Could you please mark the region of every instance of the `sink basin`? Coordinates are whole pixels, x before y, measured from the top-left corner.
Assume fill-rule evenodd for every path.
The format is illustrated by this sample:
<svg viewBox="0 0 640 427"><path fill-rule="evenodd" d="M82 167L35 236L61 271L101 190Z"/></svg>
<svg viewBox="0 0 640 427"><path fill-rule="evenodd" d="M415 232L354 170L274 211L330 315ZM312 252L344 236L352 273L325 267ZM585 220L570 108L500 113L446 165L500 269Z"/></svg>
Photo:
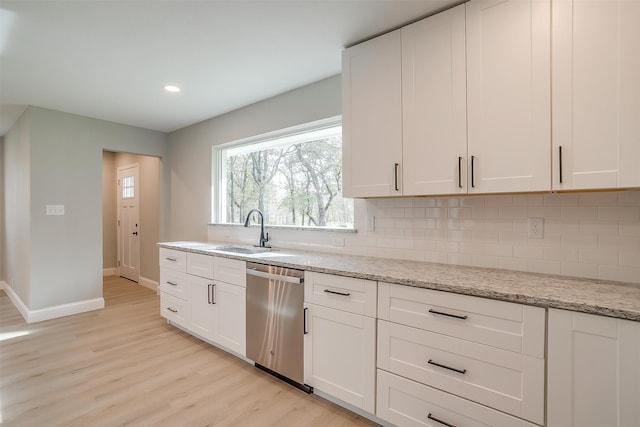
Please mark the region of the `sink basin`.
<svg viewBox="0 0 640 427"><path fill-rule="evenodd" d="M255 254L267 252L274 250L272 248L260 247L253 247L231 246L222 246L214 249L219 251L226 252L244 254Z"/></svg>

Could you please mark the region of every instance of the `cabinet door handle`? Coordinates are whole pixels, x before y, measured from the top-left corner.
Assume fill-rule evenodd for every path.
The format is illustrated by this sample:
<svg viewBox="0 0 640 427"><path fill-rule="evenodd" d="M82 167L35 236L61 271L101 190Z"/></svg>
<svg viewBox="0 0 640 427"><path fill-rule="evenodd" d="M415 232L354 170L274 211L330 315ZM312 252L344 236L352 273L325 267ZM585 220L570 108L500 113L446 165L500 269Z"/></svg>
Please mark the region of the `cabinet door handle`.
<svg viewBox="0 0 640 427"><path fill-rule="evenodd" d="M308 334L307 324L307 320L308 308L305 307L303 310L303 334Z"/></svg>
<svg viewBox="0 0 640 427"><path fill-rule="evenodd" d="M559 146L559 183L563 183L563 174L562 155L562 146Z"/></svg>
<svg viewBox="0 0 640 427"><path fill-rule="evenodd" d="M212 285L210 284L208 284L207 294L208 300L208 304L211 304L212 302L212 296L211 289Z"/></svg>
<svg viewBox="0 0 640 427"><path fill-rule="evenodd" d="M210 284L210 298L211 304L216 304L215 297L215 284Z"/></svg>
<svg viewBox="0 0 640 427"><path fill-rule="evenodd" d="M435 362L430 359L429 359L427 363L435 366L453 371L463 374L466 374L467 369L460 369L451 367Z"/></svg>
<svg viewBox="0 0 640 427"><path fill-rule="evenodd" d="M399 163L394 163L394 185L395 191L399 191L398 175Z"/></svg>
<svg viewBox="0 0 640 427"><path fill-rule="evenodd" d="M455 425L448 423L437 418L431 415L433 414L429 413L427 416L427 418L439 423L448 427L456 427Z"/></svg>
<svg viewBox="0 0 640 427"><path fill-rule="evenodd" d="M331 290L327 289L324 289L324 292L327 293L334 294L342 296L350 296L350 293L345 293Z"/></svg>
<svg viewBox="0 0 640 427"><path fill-rule="evenodd" d="M447 313L438 311L431 309L429 309L428 312L434 314L451 317L459 319L464 320L468 318L468 316L464 315L463 316Z"/></svg>
<svg viewBox="0 0 640 427"><path fill-rule="evenodd" d="M171 312L176 313L179 311L170 307L167 307L167 310Z"/></svg>
<svg viewBox="0 0 640 427"><path fill-rule="evenodd" d="M169 261L176 262L177 260L177 258L169 257L164 258Z"/></svg>
<svg viewBox="0 0 640 427"><path fill-rule="evenodd" d="M463 188L461 178L462 159L462 158L460 155L458 158L458 186L459 188Z"/></svg>
<svg viewBox="0 0 640 427"><path fill-rule="evenodd" d="M474 177L475 173L475 156L471 156L471 187L474 188L475 188L475 181Z"/></svg>
<svg viewBox="0 0 640 427"><path fill-rule="evenodd" d="M178 286L178 284L174 282L170 281L166 281L167 284L174 286Z"/></svg>

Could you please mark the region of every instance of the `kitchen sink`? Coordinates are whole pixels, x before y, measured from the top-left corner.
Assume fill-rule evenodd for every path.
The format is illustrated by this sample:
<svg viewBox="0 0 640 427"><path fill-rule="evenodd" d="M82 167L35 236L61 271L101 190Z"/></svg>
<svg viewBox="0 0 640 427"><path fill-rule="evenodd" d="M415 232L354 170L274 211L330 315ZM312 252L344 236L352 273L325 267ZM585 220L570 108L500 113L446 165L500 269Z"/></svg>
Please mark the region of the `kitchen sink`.
<svg viewBox="0 0 640 427"><path fill-rule="evenodd" d="M215 250L225 252L244 254L255 254L273 251L273 248L261 247L252 247L234 246L226 246L216 247Z"/></svg>

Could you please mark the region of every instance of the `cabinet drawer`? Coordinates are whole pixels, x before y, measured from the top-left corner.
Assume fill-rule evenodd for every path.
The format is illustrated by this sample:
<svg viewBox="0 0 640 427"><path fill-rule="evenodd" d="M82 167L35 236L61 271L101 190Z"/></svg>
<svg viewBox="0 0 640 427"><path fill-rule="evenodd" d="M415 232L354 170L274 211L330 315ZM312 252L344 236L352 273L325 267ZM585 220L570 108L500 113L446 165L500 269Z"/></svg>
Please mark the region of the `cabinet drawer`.
<svg viewBox="0 0 640 427"><path fill-rule="evenodd" d="M218 257L214 257L214 272L215 280L239 286L246 287L246 262L240 260Z"/></svg>
<svg viewBox="0 0 640 427"><path fill-rule="evenodd" d="M188 328L188 310L186 301L168 294L164 292L160 292L160 312L161 316L174 323Z"/></svg>
<svg viewBox="0 0 640 427"><path fill-rule="evenodd" d="M186 252L175 250L174 249L160 248L159 255L159 266L162 268L168 268L179 271L186 272Z"/></svg>
<svg viewBox="0 0 640 427"><path fill-rule="evenodd" d="M378 318L467 340L540 358L544 358L545 326L545 309L513 303L407 286L379 283L378 290Z"/></svg>
<svg viewBox="0 0 640 427"><path fill-rule="evenodd" d="M377 283L374 281L331 275L307 271L305 274L305 301L318 305L376 318Z"/></svg>
<svg viewBox="0 0 640 427"><path fill-rule="evenodd" d="M534 357L415 328L378 320L378 367L385 370L419 382L537 423L542 424L544 419L544 359Z"/></svg>
<svg viewBox="0 0 640 427"><path fill-rule="evenodd" d="M187 299L187 277L186 273L166 268L161 268L160 273L160 291L185 300Z"/></svg>
<svg viewBox="0 0 640 427"><path fill-rule="evenodd" d="M213 279L214 275L214 267L213 256L209 255L200 254L192 253L187 253L187 273L190 274L210 279Z"/></svg>
<svg viewBox="0 0 640 427"><path fill-rule="evenodd" d="M467 400L386 372L378 369L377 382L377 416L396 425L412 427L423 426L441 427L446 425L472 427L476 426L525 427L535 427L535 425L528 422Z"/></svg>

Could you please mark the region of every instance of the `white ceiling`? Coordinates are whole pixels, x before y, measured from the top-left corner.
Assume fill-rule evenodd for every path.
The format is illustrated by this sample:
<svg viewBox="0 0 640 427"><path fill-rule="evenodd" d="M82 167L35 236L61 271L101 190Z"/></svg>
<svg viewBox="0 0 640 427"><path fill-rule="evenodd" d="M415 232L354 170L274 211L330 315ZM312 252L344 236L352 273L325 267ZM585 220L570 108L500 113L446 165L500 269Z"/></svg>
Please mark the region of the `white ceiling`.
<svg viewBox="0 0 640 427"><path fill-rule="evenodd" d="M339 73L343 48L461 2L457 0L323 0L253 1L63 0L0 0L0 134L4 136L28 104L166 132L172 131ZM180 94L168 94L161 88L170 82L183 88Z"/></svg>

